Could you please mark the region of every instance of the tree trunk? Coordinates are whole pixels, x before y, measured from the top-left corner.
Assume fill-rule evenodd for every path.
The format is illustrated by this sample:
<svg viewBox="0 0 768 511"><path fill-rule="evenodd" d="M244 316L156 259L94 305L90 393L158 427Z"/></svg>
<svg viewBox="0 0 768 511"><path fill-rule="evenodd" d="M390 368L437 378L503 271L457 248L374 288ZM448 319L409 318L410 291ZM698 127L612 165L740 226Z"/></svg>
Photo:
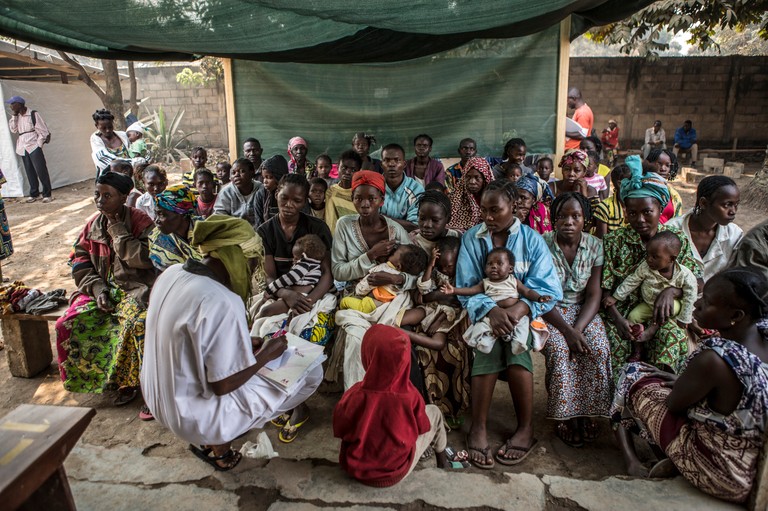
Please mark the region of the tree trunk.
<svg viewBox="0 0 768 511"><path fill-rule="evenodd" d="M102 66L106 81L105 93L105 97L103 101L105 107L113 113L115 118L114 123L114 129L123 131L126 129L125 116L125 108L116 60L112 60L102 59Z"/></svg>
<svg viewBox="0 0 768 511"><path fill-rule="evenodd" d="M138 117L139 110L139 106L137 100L137 81L135 73L134 63L132 61L128 61L128 68L130 84L130 90L129 107L132 114Z"/></svg>
<svg viewBox="0 0 768 511"><path fill-rule="evenodd" d="M762 167L757 173L746 189L741 191L741 202L757 208L765 208L768 204L768 147Z"/></svg>

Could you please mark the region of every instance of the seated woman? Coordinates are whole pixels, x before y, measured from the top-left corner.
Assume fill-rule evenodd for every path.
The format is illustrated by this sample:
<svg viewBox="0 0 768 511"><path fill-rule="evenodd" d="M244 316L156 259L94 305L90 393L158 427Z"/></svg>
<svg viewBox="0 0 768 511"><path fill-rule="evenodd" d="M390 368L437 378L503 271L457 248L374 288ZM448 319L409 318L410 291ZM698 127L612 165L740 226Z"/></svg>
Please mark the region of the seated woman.
<svg viewBox="0 0 768 511"><path fill-rule="evenodd" d="M449 227L463 232L482 222L481 216L480 201L483 192L490 182L494 181L494 176L488 163L484 158L474 157L468 160L464 168L462 178L456 182L456 186L450 195L452 212Z"/></svg>
<svg viewBox="0 0 768 511"><path fill-rule="evenodd" d="M314 163L307 160L308 146L306 140L301 137L297 136L289 139L287 153L291 162L287 163L289 173L298 173L304 175L307 180L318 176ZM275 179L279 181L279 177Z"/></svg>
<svg viewBox="0 0 768 511"><path fill-rule="evenodd" d="M162 272L174 264L182 264L189 259L199 260L203 257L190 243L195 224L201 219L196 216L195 204L197 200L191 190L184 185L174 185L157 194L155 198L156 215L155 222L157 227L150 236L150 259L157 270Z"/></svg>
<svg viewBox="0 0 768 511"><path fill-rule="evenodd" d="M653 149L645 160L650 164L650 168L645 168L646 171L652 171L659 175L666 180L670 198L667 204L662 207L662 211L660 217L660 223L664 224L673 218L681 216L683 207L682 200L679 193L670 183L676 176L679 166L677 162L677 158L671 150L659 149Z"/></svg>
<svg viewBox="0 0 768 511"><path fill-rule="evenodd" d="M314 393L322 379L322 370L319 365L311 369L302 384L290 392L279 390L256 374L267 362L280 357L287 345L284 337L267 340L261 345L252 342L248 330L245 304L250 288L250 258L260 265L262 256L261 240L246 220L216 215L196 224L191 242L204 256L201 262L193 260L169 268L158 279L147 316L147 333L144 363L141 374L141 384L147 403L158 421L184 440L191 443L190 448L195 454L218 470L230 470L240 461L241 455L231 449L231 442L254 428L262 428L273 418L298 406Z"/></svg>
<svg viewBox="0 0 768 511"><path fill-rule="evenodd" d="M765 277L749 268L732 268L715 275L705 285L702 298L697 301L694 317L702 327L719 332L717 336L705 340L687 360L678 376L643 363L630 364L622 369L612 411L613 420L622 425L616 433L630 475L658 477L674 467L698 490L721 499L738 503L746 501L753 486L768 422L768 282ZM663 452L665 458L648 471L637 456L629 431L637 434Z"/></svg>
<svg viewBox="0 0 768 511"><path fill-rule="evenodd" d="M399 244L410 244L408 233L395 221L382 215L379 210L384 200L385 186L384 176L372 171L359 171L354 174L352 185L352 200L359 214L343 216L337 223L331 255L333 278L338 281L347 283L348 289L352 290L359 279L367 278L369 284L375 286L390 285L408 289L415 285L415 277L384 272L368 275L369 270L389 257ZM340 329L337 336L326 377L331 381L337 381L343 364L344 385L347 389L362 379L364 374L360 353L360 346L364 332L375 322L391 325L399 324L398 312L410 302L407 294L400 293L395 300L369 314L353 310L337 311L336 322Z"/></svg>
<svg viewBox="0 0 768 511"><path fill-rule="evenodd" d="M98 109L92 116L96 130L90 137L91 155L96 168L96 177L107 171L112 161L120 159L127 160L131 160L128 150L130 144L125 131L114 131L114 116L109 110L103 109Z"/></svg>
<svg viewBox="0 0 768 511"><path fill-rule="evenodd" d="M703 283L707 281L713 276L726 267L743 236L743 231L738 225L734 224L740 199L740 193L737 185L729 176L713 175L702 179L697 188L696 203L693 209L681 216L671 219L666 225L679 229L689 240L693 256L702 274Z"/></svg>
<svg viewBox="0 0 768 511"><path fill-rule="evenodd" d="M115 405L127 404L137 396L144 341L144 324L150 289L156 278L156 272L149 258L149 236L154 226L151 219L141 211L123 205L133 185L132 180L120 174L108 172L96 179L95 202L99 212L88 220L75 243L70 263L77 288L64 315L56 323L58 360L60 372L65 389L73 392L100 393L112 389L119 389Z"/></svg>
<svg viewBox="0 0 768 511"><path fill-rule="evenodd" d="M405 175L414 179L423 186L435 181L445 185L445 170L443 164L437 159L430 157L430 153L432 149L433 141L429 135L425 134L420 134L415 137L413 142L414 144L415 157L406 162L405 171Z"/></svg>
<svg viewBox="0 0 768 511"><path fill-rule="evenodd" d="M631 168L632 176L621 183L620 197L625 205L628 225L605 235L603 239L605 258L602 281L603 298L610 296L615 290L647 257L645 245L659 230L671 230L681 238L682 247L676 261L690 270L699 278L701 273L692 255L689 241L679 230L659 224L659 218L663 205L669 203L669 194L666 181L656 173L643 174L641 159L635 155L627 157L625 163ZM661 327L645 348L646 358L652 364L674 370L683 359L688 350L686 332L673 320L674 300L682 297L682 288L669 288L661 292L655 303L654 312L654 322ZM627 315L641 300L640 292L636 289L629 297L604 311L603 317L611 344L612 366L615 378L618 371L626 362L632 351L632 342L637 337L631 330Z"/></svg>
<svg viewBox="0 0 768 511"><path fill-rule="evenodd" d="M602 319L598 314L601 297L600 283L604 260L602 243L598 239L583 231L585 224L589 223L591 210L589 203L581 194L569 192L561 195L553 201L551 209L555 224L555 230L543 236L550 250L563 291L563 297L553 309L544 315L550 336L542 351L546 359L547 418L557 421L555 433L567 445L578 448L596 439L599 431L596 418L607 417L612 395L610 344Z"/></svg>
<svg viewBox="0 0 768 511"><path fill-rule="evenodd" d="M515 184L506 179L490 183L483 192L481 201L483 216L483 223L470 229L464 234L457 264L456 284L461 287L470 287L482 281L486 254L496 247L505 247L512 252L517 262L514 268L514 276L535 292L554 297L548 304L522 299L508 309L502 308L485 295L459 298L473 323L488 317L494 334L498 337L510 334L523 315L535 318L551 310L555 303L562 299L562 289L548 247L540 235L521 223L515 216L517 198ZM512 354L510 343L496 342L491 352L486 354L475 351L471 382L472 396L472 425L467 438L467 445L472 463L483 469L492 468L495 464L487 436L487 420L495 386L499 373L506 373L517 420L517 430L497 452L495 458L500 464L513 465L520 463L531 453L537 442L533 429L533 366L529 350L517 355Z"/></svg>
<svg viewBox="0 0 768 511"><path fill-rule="evenodd" d="M518 193L517 216L523 224L528 226L541 234L552 231L552 225L550 219L550 213L548 207L543 203L544 197L544 187L547 183L543 183L533 174L526 174L519 179L516 183Z"/></svg>
<svg viewBox="0 0 768 511"><path fill-rule="evenodd" d="M252 161L246 158L239 158L232 164L231 173L231 186L226 186L218 193L213 211L214 214L225 215L241 218L249 222L255 230L261 223L261 217L257 213L256 201L258 194L264 187L261 182L255 179L255 169Z"/></svg>

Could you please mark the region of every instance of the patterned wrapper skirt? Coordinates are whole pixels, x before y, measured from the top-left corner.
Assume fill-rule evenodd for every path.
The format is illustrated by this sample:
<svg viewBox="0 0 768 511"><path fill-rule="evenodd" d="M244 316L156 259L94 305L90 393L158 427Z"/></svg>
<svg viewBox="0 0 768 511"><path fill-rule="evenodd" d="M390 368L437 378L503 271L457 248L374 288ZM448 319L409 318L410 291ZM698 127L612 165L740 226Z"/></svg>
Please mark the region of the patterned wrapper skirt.
<svg viewBox="0 0 768 511"><path fill-rule="evenodd" d="M126 295L120 290L113 289L110 293L115 307L113 312L107 313L99 310L94 299L85 295L79 295L56 324L58 361L61 378L65 389L72 392L97 393L122 387L139 387L139 377L143 355L146 311L133 297Z"/></svg>
<svg viewBox="0 0 768 511"><path fill-rule="evenodd" d="M608 417L613 393L610 345L602 319L597 314L583 332L590 351L586 354L577 354L574 360L570 360L570 352L565 339L561 332L547 322L550 337L542 349L546 362L546 386L548 394L547 417L551 419L562 420L578 417ZM582 306L578 304L556 307L567 324L573 325L577 319Z"/></svg>
<svg viewBox="0 0 768 511"><path fill-rule="evenodd" d="M742 503L748 498L756 474L759 448L755 440L731 436L716 427L673 414L667 409L666 400L672 389L662 386L659 379L646 377L630 387L626 386L617 390L627 396L624 417L630 416L632 420L613 418L628 429L661 448L684 477L694 486L703 492L723 500Z"/></svg>

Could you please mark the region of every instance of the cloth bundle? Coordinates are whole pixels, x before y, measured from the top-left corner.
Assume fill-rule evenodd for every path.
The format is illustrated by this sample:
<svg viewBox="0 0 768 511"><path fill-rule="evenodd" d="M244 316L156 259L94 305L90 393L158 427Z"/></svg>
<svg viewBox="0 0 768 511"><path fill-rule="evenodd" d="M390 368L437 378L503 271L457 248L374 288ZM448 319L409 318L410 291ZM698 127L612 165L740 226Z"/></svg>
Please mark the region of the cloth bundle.
<svg viewBox="0 0 768 511"><path fill-rule="evenodd" d="M67 303L64 289L59 289L46 293L34 288L30 288L21 281L15 281L11 284L0 289L0 309L4 314L21 313L26 313L38 315L50 310L56 309L59 305Z"/></svg>

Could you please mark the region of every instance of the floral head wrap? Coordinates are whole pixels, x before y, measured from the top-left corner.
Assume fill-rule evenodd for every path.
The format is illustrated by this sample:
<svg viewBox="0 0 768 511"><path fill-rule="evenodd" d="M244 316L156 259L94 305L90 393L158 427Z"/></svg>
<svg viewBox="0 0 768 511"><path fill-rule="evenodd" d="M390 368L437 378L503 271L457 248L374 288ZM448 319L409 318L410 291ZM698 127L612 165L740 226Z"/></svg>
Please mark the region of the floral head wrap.
<svg viewBox="0 0 768 511"><path fill-rule="evenodd" d="M158 193L155 198L155 202L156 206L177 214L185 216L190 216L196 213L196 198L190 189L184 185L174 185L168 187L162 192Z"/></svg>
<svg viewBox="0 0 768 511"><path fill-rule="evenodd" d="M622 201L633 198L645 198L650 197L656 199L660 204L662 208L668 204L670 200L670 194L667 182L663 177L656 173L652 172L643 175L642 163L639 155L631 155L626 158L625 163L631 170L631 175L629 179L625 179L621 182L620 195Z"/></svg>
<svg viewBox="0 0 768 511"><path fill-rule="evenodd" d="M565 153L560 162L558 166L562 169L565 165L582 164L586 170L589 167L590 163L589 157L585 151L578 149L568 149Z"/></svg>
<svg viewBox="0 0 768 511"><path fill-rule="evenodd" d="M544 193L542 184L539 181L533 174L524 174L515 184L518 189L526 191L531 194L536 202L541 201Z"/></svg>
<svg viewBox="0 0 768 511"><path fill-rule="evenodd" d="M450 196L452 210L451 215L450 227L462 230L466 230L477 224L481 221L480 205L474 195L467 190L466 185L466 177L470 170L477 170L482 176L484 180L484 187L494 179L493 173L489 164L484 158L478 157L473 157L468 160L462 171L462 178L456 182L455 190Z"/></svg>
<svg viewBox="0 0 768 511"><path fill-rule="evenodd" d="M364 185L372 186L378 190L384 195L386 193L384 176L374 171L362 170L354 173L353 176L351 188L353 192L358 187Z"/></svg>

